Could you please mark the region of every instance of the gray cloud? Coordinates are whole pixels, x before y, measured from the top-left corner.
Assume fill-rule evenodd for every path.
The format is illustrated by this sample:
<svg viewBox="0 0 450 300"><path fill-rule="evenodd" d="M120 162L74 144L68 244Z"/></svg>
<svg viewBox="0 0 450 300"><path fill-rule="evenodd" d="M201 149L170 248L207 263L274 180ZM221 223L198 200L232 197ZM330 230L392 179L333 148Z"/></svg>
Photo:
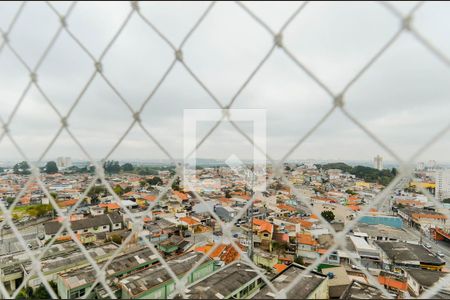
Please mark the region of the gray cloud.
<svg viewBox="0 0 450 300"><path fill-rule="evenodd" d="M436 132L447 124L450 110L450 70L406 32L345 95L348 110L401 156L407 158ZM309 3L284 33L284 42L291 51L334 92L338 93L397 30L401 22L376 2L342 3ZM224 106L228 103L271 47L274 40L265 30L234 3L218 3L182 48L185 61ZM267 150L274 158L281 158L332 106L332 99L278 48L234 102L234 108L267 108ZM173 50L135 14L102 61L105 75L134 109L138 108L154 88L174 58ZM217 108L217 105L178 62L142 113L143 124L175 158L183 156L183 110L189 108ZM70 129L94 158L103 158L132 122L132 114L98 74L69 119ZM39 84L62 114L66 114L94 70L93 61L64 31L38 71ZM387 153L337 110L311 138L292 154L291 158L351 159L367 160L379 153L390 159ZM100 55L125 18L130 8L130 3L79 2L67 21L70 29L96 58ZM39 157L58 129L59 120L45 100L32 88L10 125L13 136L31 159ZM33 68L58 27L58 17L42 2L27 4L10 36L11 44L29 65ZM173 3L148 2L140 4L142 13L177 47L207 6L205 2ZM0 80L1 118L7 119L27 83L28 73L7 47L0 54ZM426 3L418 12L414 23L443 53L450 53L448 17L449 4ZM245 139L225 125L199 150L199 155L210 158L227 157L230 150L246 158L251 149ZM111 156L120 159L157 159L166 157L137 126ZM300 3L252 3L245 3L276 32ZM67 134L63 133L46 156L48 160L61 155L86 159ZM448 135L421 158L448 161L449 142ZM5 31L19 5L11 3L0 3L0 28ZM6 139L0 143L0 160L15 160L21 158ZM413 3L393 3L406 15ZM63 14L68 8L68 3L55 3L55 7Z"/></svg>

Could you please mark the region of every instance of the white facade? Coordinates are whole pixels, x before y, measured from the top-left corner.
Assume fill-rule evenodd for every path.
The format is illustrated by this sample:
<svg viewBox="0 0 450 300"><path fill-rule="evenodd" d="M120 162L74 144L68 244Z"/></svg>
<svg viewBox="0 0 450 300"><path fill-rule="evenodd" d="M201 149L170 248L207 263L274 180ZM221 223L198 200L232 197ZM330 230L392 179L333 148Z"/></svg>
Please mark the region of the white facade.
<svg viewBox="0 0 450 300"><path fill-rule="evenodd" d="M57 165L58 169L65 168L72 166L72 162L70 157L58 157L57 160Z"/></svg>
<svg viewBox="0 0 450 300"><path fill-rule="evenodd" d="M435 195L437 199L441 201L447 198L450 198L450 170L441 170L437 172L436 173L436 188Z"/></svg>
<svg viewBox="0 0 450 300"><path fill-rule="evenodd" d="M377 155L374 159L373 164L375 169L380 170L384 169L383 168L383 158L379 155Z"/></svg>

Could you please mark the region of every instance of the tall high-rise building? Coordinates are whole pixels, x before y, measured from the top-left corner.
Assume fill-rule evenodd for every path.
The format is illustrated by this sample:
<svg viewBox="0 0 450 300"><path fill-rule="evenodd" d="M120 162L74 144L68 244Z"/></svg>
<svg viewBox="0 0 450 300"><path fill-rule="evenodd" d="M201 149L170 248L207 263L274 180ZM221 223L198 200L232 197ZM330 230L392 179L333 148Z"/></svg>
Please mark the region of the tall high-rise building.
<svg viewBox="0 0 450 300"><path fill-rule="evenodd" d="M437 199L441 201L447 198L450 198L450 169L445 169L447 170L440 170L436 172L436 186L435 195Z"/></svg>
<svg viewBox="0 0 450 300"><path fill-rule="evenodd" d="M59 169L66 168L72 166L72 162L70 157L58 157L57 160L57 166Z"/></svg>
<svg viewBox="0 0 450 300"><path fill-rule="evenodd" d="M418 162L417 165L416 169L420 171L423 171L425 168L425 163L423 162Z"/></svg>
<svg viewBox="0 0 450 300"><path fill-rule="evenodd" d="M429 160L427 166L427 168L431 169L435 169L437 165L437 162L434 160Z"/></svg>
<svg viewBox="0 0 450 300"><path fill-rule="evenodd" d="M383 158L379 155L378 155L374 158L373 162L374 168L378 170L382 170L383 168Z"/></svg>

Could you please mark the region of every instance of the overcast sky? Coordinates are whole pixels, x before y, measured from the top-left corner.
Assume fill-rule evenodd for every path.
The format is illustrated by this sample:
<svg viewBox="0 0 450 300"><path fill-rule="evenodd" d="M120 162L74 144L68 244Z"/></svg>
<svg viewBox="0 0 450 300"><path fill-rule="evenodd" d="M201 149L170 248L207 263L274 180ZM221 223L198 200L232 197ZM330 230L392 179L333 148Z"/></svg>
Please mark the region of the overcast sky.
<svg viewBox="0 0 450 300"><path fill-rule="evenodd" d="M408 33L404 33L397 41L345 95L346 105L351 113L405 160L450 121L450 69L443 64ZM339 92L364 65L393 35L400 25L399 20L381 5L374 2L350 3L321 3L309 3L286 30L283 39L286 47L335 93ZM183 48L185 62L223 104L227 104L272 46L273 38L236 3L217 3ZM267 151L275 158L280 158L332 107L332 99L278 48L235 101L233 108L267 109ZM131 105L136 110L153 89L173 60L174 52L138 15L134 15L103 60L104 74ZM177 63L142 113L143 124L175 158L183 157L183 109L218 107L181 64ZM98 74L69 118L70 129L95 159L104 157L131 123L132 114ZM62 114L66 114L94 70L93 62L64 30L37 73L40 86ZM393 159L339 111L335 113L299 148L292 154L291 159L321 159L370 160L379 153L387 160ZM96 58L100 55L129 12L129 2L101 3L79 2L66 22L69 28ZM33 86L10 124L11 134L31 159L38 158L56 133L60 123L53 110ZM58 18L45 3L27 3L9 37L12 46L33 69L58 27ZM209 4L205 2L171 3L140 3L142 12L174 45L178 45ZM27 83L28 73L7 47L0 54L0 117L6 121ZM450 56L450 3L427 3L418 11L414 20L415 27L444 53ZM225 158L234 153L243 158L252 158L252 147L226 123L217 130L198 152L197 156L207 158ZM134 127L111 157L117 159L154 159L167 158L138 127ZM276 32L301 2L277 3L245 3ZM80 159L86 158L64 131L43 160L64 156ZM450 161L450 133L422 156L421 160ZM5 31L20 3L0 2L0 28ZM5 138L0 144L0 161L21 159L9 141ZM414 6L414 2L393 3L405 15ZM69 2L53 4L63 15L67 10ZM199 125L199 136L212 124ZM244 123L243 126L250 135L254 127Z"/></svg>

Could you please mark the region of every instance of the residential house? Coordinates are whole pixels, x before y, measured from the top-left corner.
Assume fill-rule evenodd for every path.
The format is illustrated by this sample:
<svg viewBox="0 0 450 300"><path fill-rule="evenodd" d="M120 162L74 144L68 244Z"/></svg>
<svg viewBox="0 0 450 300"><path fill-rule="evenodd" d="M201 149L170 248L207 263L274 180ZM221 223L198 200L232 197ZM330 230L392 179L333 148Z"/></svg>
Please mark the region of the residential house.
<svg viewBox="0 0 450 300"><path fill-rule="evenodd" d="M186 297L185 299L246 299L258 292L263 281L257 273L252 267L240 261L236 261L228 265L217 270L203 279L188 286L185 291ZM177 298L182 298L179 294Z"/></svg>
<svg viewBox="0 0 450 300"><path fill-rule="evenodd" d="M115 258L113 263L109 264L106 268L105 272L107 281L113 281L117 278L125 277L130 274L148 267L158 262L157 256L148 248L142 248L137 250L121 254ZM58 289L58 296L63 299L83 297L91 288L92 284L97 280L97 274L91 265L87 265L86 267L71 271L59 273L56 281ZM99 265L103 268L103 263ZM121 295L115 295L119 297Z"/></svg>
<svg viewBox="0 0 450 300"><path fill-rule="evenodd" d="M123 220L122 216L118 213L110 213L101 215L93 216L78 220L70 221L71 227L75 234L92 233L98 234L99 233L110 232L123 229ZM48 240L55 236L58 231L62 225L59 221L52 221L44 223L45 240ZM68 236L67 231L63 229L62 236Z"/></svg>
<svg viewBox="0 0 450 300"><path fill-rule="evenodd" d="M286 294L287 299L329 299L328 282L328 278L327 276L315 271L310 271L307 276L303 276ZM303 273L306 267L295 263L291 264L281 272L271 279L272 284L274 285L275 289L279 291L287 287ZM276 299L277 297L269 287L263 283L263 286L260 291L253 295L252 299Z"/></svg>
<svg viewBox="0 0 450 300"><path fill-rule="evenodd" d="M118 284L121 289L121 299L168 299L175 289L175 282L164 266L163 265L153 266L148 269L139 272L120 280ZM204 259L204 254L199 252L191 252L175 257L166 262L175 275L179 277L187 276L187 282L191 283L200 279L210 274L214 271L214 264L211 259L206 258L203 263L190 272L200 259Z"/></svg>
<svg viewBox="0 0 450 300"><path fill-rule="evenodd" d="M405 274L407 279L408 290L411 295L415 297L419 297L420 295L446 277L449 274L447 273L422 269L412 268L402 268ZM440 296L444 296L439 298L446 299L450 298L450 288L447 286L445 286L439 291L440 295L433 296L433 298L437 298Z"/></svg>

